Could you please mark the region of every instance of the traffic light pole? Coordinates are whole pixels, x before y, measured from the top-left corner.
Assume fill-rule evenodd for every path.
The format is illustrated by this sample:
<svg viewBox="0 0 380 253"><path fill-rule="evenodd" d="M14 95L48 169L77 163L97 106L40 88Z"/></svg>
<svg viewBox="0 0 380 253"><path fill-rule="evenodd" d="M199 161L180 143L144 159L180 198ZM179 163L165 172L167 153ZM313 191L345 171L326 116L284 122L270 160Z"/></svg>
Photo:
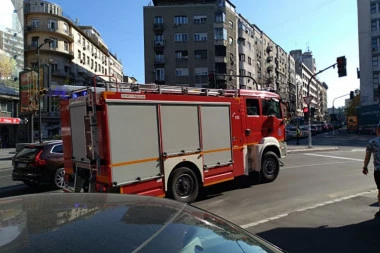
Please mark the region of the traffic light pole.
<svg viewBox="0 0 380 253"><path fill-rule="evenodd" d="M308 122L308 148L312 148L312 144L311 127L311 111L310 102L308 105L308 115L309 113ZM307 97L311 96L310 95L310 84L313 78L319 74L325 71L330 68L334 67L338 64L336 63L335 63L330 66L316 73L311 76L308 82L307 89Z"/></svg>

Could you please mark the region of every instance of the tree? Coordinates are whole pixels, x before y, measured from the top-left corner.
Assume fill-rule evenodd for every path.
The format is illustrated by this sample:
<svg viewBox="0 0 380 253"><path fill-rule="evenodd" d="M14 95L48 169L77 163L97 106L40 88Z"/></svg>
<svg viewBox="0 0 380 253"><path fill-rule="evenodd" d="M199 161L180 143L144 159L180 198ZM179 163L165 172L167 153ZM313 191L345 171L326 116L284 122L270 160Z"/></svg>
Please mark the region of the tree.
<svg viewBox="0 0 380 253"><path fill-rule="evenodd" d="M357 115L357 107L361 106L360 105L360 90L355 90L353 99L350 100L347 107L346 106L345 112L346 116L353 116Z"/></svg>
<svg viewBox="0 0 380 253"><path fill-rule="evenodd" d="M16 62L14 59L3 54L0 54L0 79L9 79L12 75L16 68Z"/></svg>

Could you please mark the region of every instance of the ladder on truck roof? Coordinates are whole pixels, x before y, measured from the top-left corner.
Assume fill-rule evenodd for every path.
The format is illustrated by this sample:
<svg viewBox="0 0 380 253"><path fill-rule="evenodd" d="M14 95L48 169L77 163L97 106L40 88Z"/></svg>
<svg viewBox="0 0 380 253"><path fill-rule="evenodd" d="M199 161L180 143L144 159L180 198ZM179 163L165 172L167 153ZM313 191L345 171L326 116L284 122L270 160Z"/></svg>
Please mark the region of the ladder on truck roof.
<svg viewBox="0 0 380 253"><path fill-rule="evenodd" d="M78 86L78 89L70 91L72 94L81 92L86 90L90 90L96 93L105 91L128 92L148 93L165 94L184 94L193 95L216 96L237 97L239 94L239 90L230 90L220 89L202 88L196 87L176 86L165 85L149 84L142 84L120 83L106 83L105 87Z"/></svg>

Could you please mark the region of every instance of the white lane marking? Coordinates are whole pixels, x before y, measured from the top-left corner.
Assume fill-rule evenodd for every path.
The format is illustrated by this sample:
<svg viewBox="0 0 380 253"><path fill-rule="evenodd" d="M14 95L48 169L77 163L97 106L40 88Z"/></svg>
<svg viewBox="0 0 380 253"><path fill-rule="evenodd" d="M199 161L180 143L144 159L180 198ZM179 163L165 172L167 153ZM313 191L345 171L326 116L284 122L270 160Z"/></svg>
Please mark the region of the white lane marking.
<svg viewBox="0 0 380 253"><path fill-rule="evenodd" d="M312 205L297 209L291 212L278 215L265 219L250 223L242 225L239 226L245 229L246 229L250 227L256 226L260 224L265 223L269 221L280 219L280 218L285 217L292 213L296 212L300 212L313 209L324 206L330 204L339 202L366 194L371 193L377 192L377 189L373 190L371 190L351 195L344 197L339 198Z"/></svg>
<svg viewBox="0 0 380 253"><path fill-rule="evenodd" d="M320 166L329 165L338 164L342 164L344 163L345 164L349 162L334 162L332 163L328 163L312 164L303 165L295 166L288 166L281 168L281 170L285 169L294 168L307 167ZM355 162L357 161L353 161L351 162Z"/></svg>
<svg viewBox="0 0 380 253"><path fill-rule="evenodd" d="M364 152L367 150L365 149L352 149L351 152Z"/></svg>
<svg viewBox="0 0 380 253"><path fill-rule="evenodd" d="M364 157L363 159L358 159L343 157L333 156L318 154L307 153L303 155L316 156L320 157L333 158L346 160L359 161L363 161Z"/></svg>

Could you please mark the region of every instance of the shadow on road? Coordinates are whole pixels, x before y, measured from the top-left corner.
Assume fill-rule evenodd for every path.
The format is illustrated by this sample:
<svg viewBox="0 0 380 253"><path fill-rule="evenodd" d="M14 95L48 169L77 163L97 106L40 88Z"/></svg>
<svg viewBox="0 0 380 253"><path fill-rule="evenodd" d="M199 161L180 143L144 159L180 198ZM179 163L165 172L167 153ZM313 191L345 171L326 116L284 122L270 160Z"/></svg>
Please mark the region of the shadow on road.
<svg viewBox="0 0 380 253"><path fill-rule="evenodd" d="M271 242L284 250L294 253L299 252L317 253L326 252L359 252L374 253L380 252L380 242L379 238L380 218L374 219L359 223L335 228L329 228L327 225L316 228L304 228L300 227L292 228L278 228L256 234Z"/></svg>

